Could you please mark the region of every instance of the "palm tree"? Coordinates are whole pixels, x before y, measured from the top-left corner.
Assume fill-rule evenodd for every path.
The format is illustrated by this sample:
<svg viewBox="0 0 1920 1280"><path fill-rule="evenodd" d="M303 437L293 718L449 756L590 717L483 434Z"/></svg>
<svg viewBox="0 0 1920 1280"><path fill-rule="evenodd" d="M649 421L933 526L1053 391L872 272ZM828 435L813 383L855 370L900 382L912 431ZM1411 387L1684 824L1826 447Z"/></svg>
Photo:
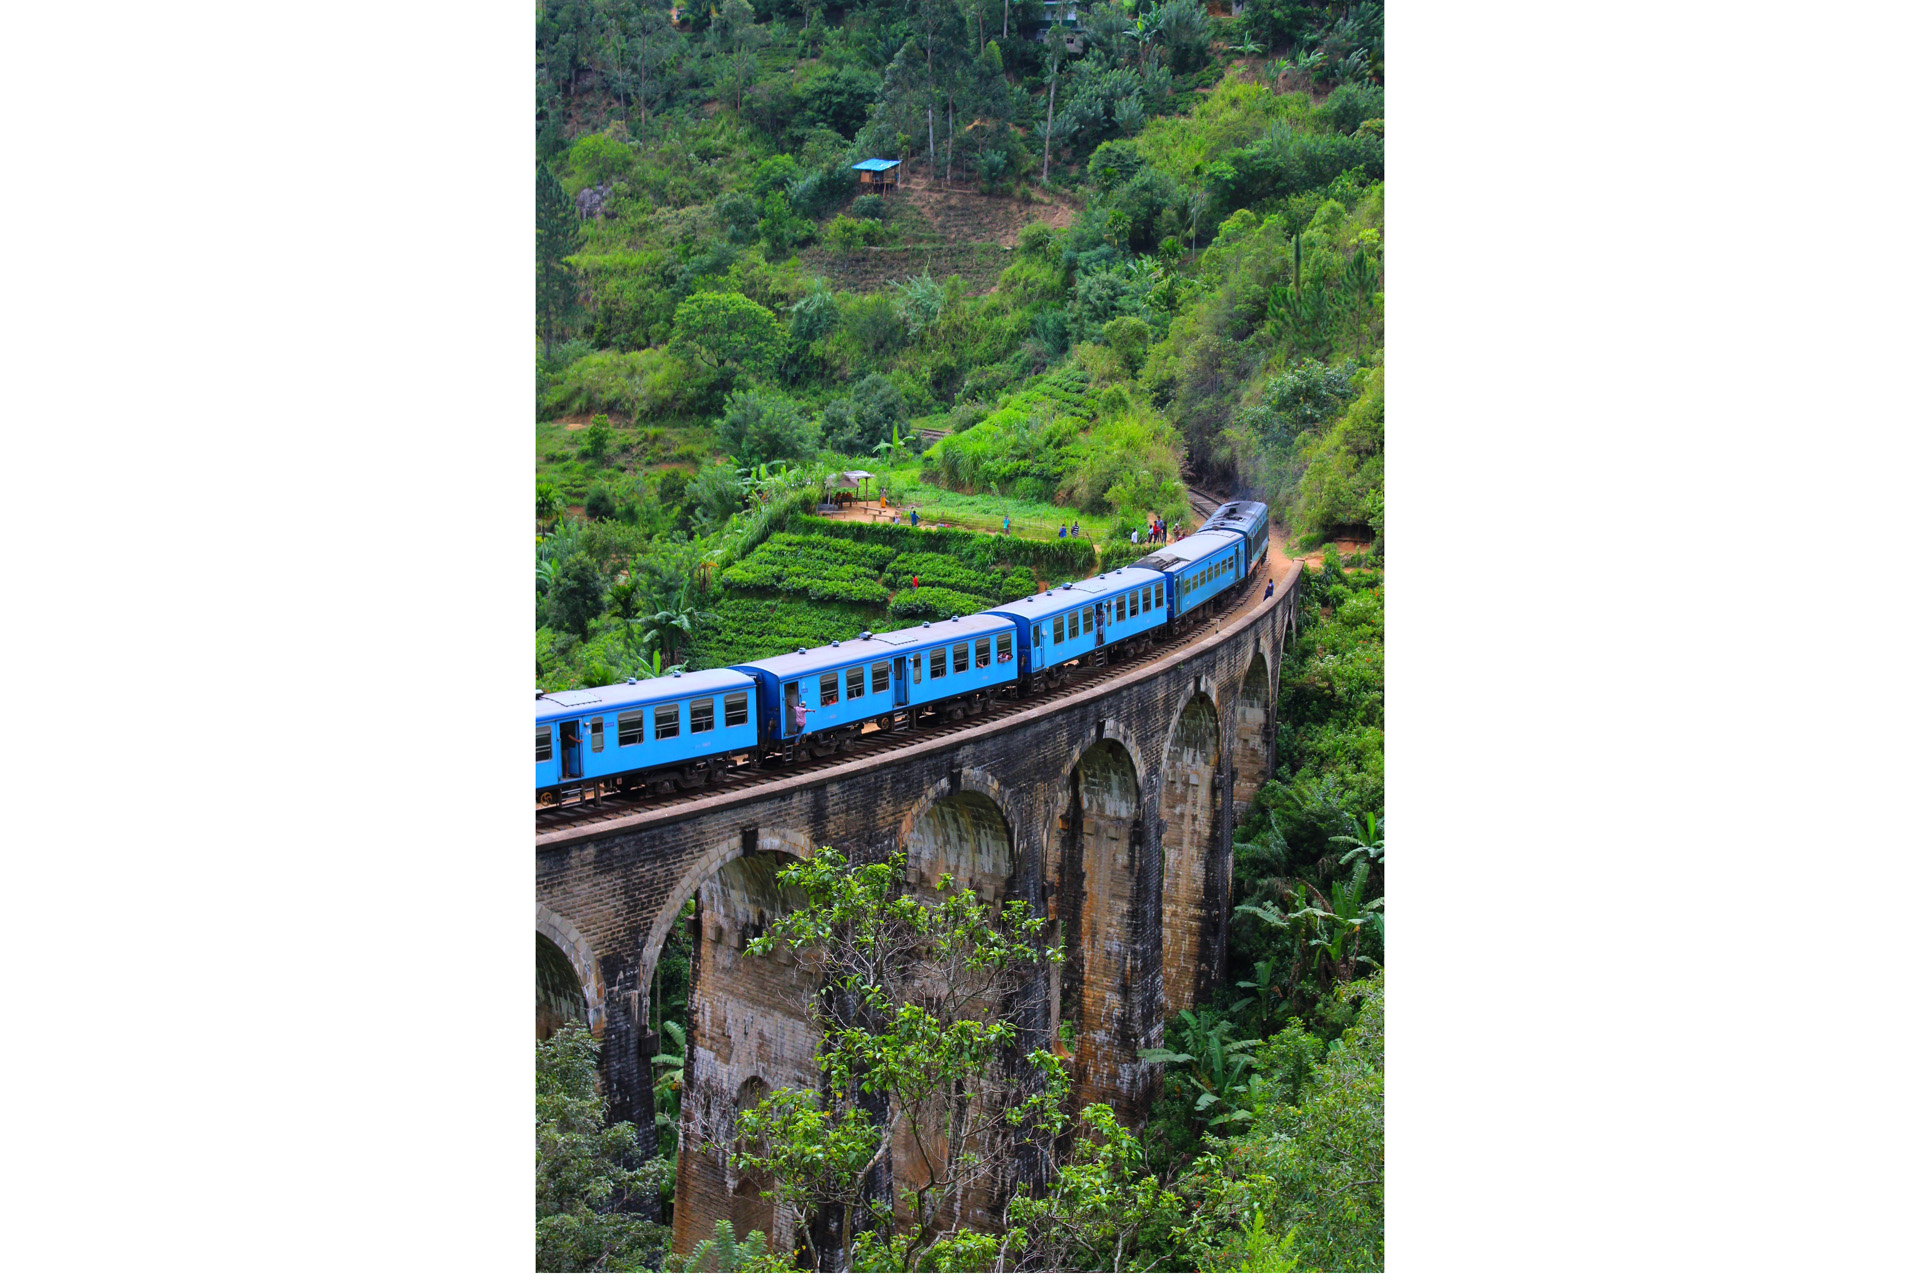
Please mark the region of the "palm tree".
<svg viewBox="0 0 1920 1280"><path fill-rule="evenodd" d="M564 498L559 489L549 483L539 483L536 488L536 523L542 528L548 527L556 516L564 510Z"/></svg>
<svg viewBox="0 0 1920 1280"><path fill-rule="evenodd" d="M643 635L643 644L663 646L670 660L677 661L683 648L690 643L698 628L711 624L718 619L715 613L697 608L693 593L693 584L690 579L683 581L675 597L667 601L650 616L640 620L647 628Z"/></svg>

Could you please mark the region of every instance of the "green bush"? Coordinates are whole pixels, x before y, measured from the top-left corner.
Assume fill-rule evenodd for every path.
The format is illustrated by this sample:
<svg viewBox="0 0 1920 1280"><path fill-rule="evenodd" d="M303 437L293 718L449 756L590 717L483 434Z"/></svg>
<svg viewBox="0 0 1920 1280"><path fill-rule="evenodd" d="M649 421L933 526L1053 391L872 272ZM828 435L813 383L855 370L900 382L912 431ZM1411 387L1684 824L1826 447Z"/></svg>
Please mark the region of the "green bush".
<svg viewBox="0 0 1920 1280"><path fill-rule="evenodd" d="M888 607L888 612L900 620L939 619L976 613L1003 602L941 588L925 587L917 589L896 593Z"/></svg>

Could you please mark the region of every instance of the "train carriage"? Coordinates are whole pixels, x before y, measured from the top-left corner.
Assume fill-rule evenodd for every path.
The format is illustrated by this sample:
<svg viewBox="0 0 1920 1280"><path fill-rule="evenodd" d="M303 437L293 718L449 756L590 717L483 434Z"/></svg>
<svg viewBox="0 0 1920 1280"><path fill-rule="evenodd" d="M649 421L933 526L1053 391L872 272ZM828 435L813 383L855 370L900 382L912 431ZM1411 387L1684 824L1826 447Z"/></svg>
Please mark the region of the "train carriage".
<svg viewBox="0 0 1920 1280"><path fill-rule="evenodd" d="M1149 569L1131 566L1080 582L1068 583L988 612L1012 620L1016 629L1021 679L1052 687L1061 681L1064 666L1114 644L1136 647L1169 617L1165 574Z"/></svg>
<svg viewBox="0 0 1920 1280"><path fill-rule="evenodd" d="M843 749L871 723L883 728L909 723L912 717L932 712L953 718L982 708L992 691L1017 679L1013 626L1007 620L987 615L968 615L834 643L736 667L756 680L760 697L763 748L796 760ZM804 745L799 709L805 705Z"/></svg>
<svg viewBox="0 0 1920 1280"><path fill-rule="evenodd" d="M1213 613L1222 594L1244 581L1248 570L1247 540L1235 531L1219 529L1192 534L1135 563L1140 566L1157 570L1167 575L1174 619L1184 621L1201 612Z"/></svg>
<svg viewBox="0 0 1920 1280"><path fill-rule="evenodd" d="M1201 532L1224 530L1240 534L1247 542L1249 565L1258 565L1264 562L1267 556L1270 527L1269 509L1267 504L1250 500L1235 500L1219 506L1201 527Z"/></svg>
<svg viewBox="0 0 1920 1280"><path fill-rule="evenodd" d="M753 679L735 670L720 669L591 688L539 694L536 698L536 801L553 802L567 793L594 788L622 789L669 780L683 787L695 787L720 778L733 758L751 753L756 745L756 694Z"/></svg>

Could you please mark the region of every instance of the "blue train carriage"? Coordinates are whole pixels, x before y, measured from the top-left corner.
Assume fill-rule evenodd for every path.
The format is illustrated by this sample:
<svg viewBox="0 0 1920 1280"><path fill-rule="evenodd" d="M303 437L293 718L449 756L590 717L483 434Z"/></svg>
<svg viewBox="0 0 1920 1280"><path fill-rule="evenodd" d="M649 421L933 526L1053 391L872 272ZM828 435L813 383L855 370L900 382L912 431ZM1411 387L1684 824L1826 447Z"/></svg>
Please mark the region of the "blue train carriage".
<svg viewBox="0 0 1920 1280"><path fill-rule="evenodd" d="M1267 556L1270 527L1269 509L1266 503L1248 500L1235 500L1219 506L1201 527L1201 531L1224 530L1238 533L1248 542L1248 564L1258 573Z"/></svg>
<svg viewBox="0 0 1920 1280"><path fill-rule="evenodd" d="M799 649L793 653L739 665L732 669L754 680L761 710L759 731L763 757L800 761L841 751L872 722L883 728L891 727L900 692L894 675L896 650L865 632L859 638ZM799 708L806 707L803 743Z"/></svg>
<svg viewBox="0 0 1920 1280"><path fill-rule="evenodd" d="M768 753L796 762L841 752L870 725L888 731L928 718L956 719L983 709L994 692L1018 683L1013 627L1007 620L987 615L969 615L878 634L867 632L858 637L736 667L755 676L763 708L762 741ZM804 736L798 708L806 707Z"/></svg>
<svg viewBox="0 0 1920 1280"><path fill-rule="evenodd" d="M1182 627L1195 619L1213 616L1222 607L1226 593L1244 584L1248 567L1247 540L1237 532L1220 529L1195 533L1135 563L1167 575L1173 618Z"/></svg>
<svg viewBox="0 0 1920 1280"><path fill-rule="evenodd" d="M898 704L906 712L901 723L910 724L933 720L955 720L984 711L994 696L1014 692L1020 686L1015 622L995 613L980 613L927 622L875 636L874 641L887 645L894 654Z"/></svg>
<svg viewBox="0 0 1920 1280"><path fill-rule="evenodd" d="M756 691L752 677L725 669L536 695L536 803L553 803L569 795L641 788L694 789L723 777L729 765L752 757L756 746Z"/></svg>
<svg viewBox="0 0 1920 1280"><path fill-rule="evenodd" d="M1064 680L1066 665L1090 659L1093 653L1117 646L1131 654L1147 647L1153 632L1168 620L1167 579L1163 573L1147 568L1131 566L1090 579L1068 584L1006 604L991 612L1014 622L1023 690L1058 687Z"/></svg>

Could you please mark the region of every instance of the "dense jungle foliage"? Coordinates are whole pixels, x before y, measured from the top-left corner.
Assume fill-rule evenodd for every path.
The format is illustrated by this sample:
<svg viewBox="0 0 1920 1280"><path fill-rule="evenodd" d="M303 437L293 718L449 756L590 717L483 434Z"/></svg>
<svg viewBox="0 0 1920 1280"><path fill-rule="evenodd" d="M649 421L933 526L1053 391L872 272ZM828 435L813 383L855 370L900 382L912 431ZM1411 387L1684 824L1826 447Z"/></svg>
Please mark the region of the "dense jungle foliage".
<svg viewBox="0 0 1920 1280"><path fill-rule="evenodd" d="M1045 1193L1019 1200L1006 1237L926 1236L889 1216L836 1260L802 1256L723 1228L693 1259L674 1259L636 1211L648 1193L671 1203L665 1165L636 1169L635 1133L601 1124L588 1037L568 1031L540 1045L540 1261L549 1270L881 1268L1376 1270L1383 1266L1384 838L1384 49L1381 5L1248 0L1238 15L1191 0L1081 4L1071 24L1040 1L886 0L841 6L777 0L677 7L645 0L540 0L536 31L536 682L548 690L718 665L997 601L1131 558L1127 535L1155 515L1193 525L1187 485L1268 500L1295 549L1353 537L1371 548L1308 577L1299 641L1278 667L1278 766L1237 829L1229 971L1209 1003L1172 1020L1158 1052L1165 1093L1141 1133L1089 1106ZM674 1140L689 952L677 933L656 975L658 1147L669 1159ZM814 1096L767 1110L765 1134L852 1121L843 1099ZM817 519L817 503L851 487L889 502L881 521ZM874 195L849 166L870 156L903 161L904 188ZM780 1194L830 1208L828 1184L769 1167ZM977 1085L960 1036L953 1087ZM1056 1124L1044 1089L1029 1121Z"/></svg>
<svg viewBox="0 0 1920 1280"><path fill-rule="evenodd" d="M704 630L795 641L840 634L878 604L776 590L748 607L724 576L735 558L826 494L826 476L853 466L927 522L1042 539L1075 522L1096 545L1120 541L1154 515L1191 522L1184 482L1267 498L1302 547L1349 535L1384 549L1384 161L1382 8L1254 0L1236 18L1186 0L1087 5L1057 26L1037 0L991 7L946 0L823 6L784 0L677 8L644 0L542 0L536 28L536 485L539 684L550 688L741 656L730 641L698 642ZM865 193L849 163L869 156L903 160L905 190Z"/></svg>

